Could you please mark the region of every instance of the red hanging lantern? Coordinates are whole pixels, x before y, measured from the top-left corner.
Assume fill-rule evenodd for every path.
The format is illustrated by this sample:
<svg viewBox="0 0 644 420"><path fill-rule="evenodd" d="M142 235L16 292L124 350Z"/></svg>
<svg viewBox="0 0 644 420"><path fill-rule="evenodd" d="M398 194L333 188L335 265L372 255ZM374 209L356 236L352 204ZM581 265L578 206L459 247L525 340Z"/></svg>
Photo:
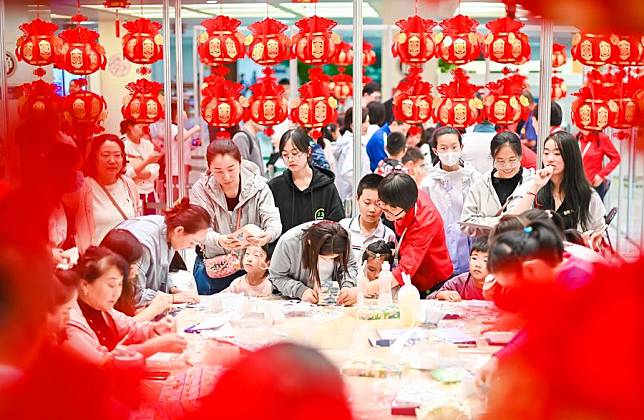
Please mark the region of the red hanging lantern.
<svg viewBox="0 0 644 420"><path fill-rule="evenodd" d="M332 80L329 85L333 96L341 103L342 103L353 94L353 81L352 76L345 73L345 69L342 67L339 68L339 73L331 77Z"/></svg>
<svg viewBox="0 0 644 420"><path fill-rule="evenodd" d="M338 66L344 67L349 66L353 64L353 59L354 55L352 45L345 41L343 41L336 47L336 52L333 58L332 63Z"/></svg>
<svg viewBox="0 0 644 420"><path fill-rule="evenodd" d="M567 96L567 87L565 83L564 79L560 78L556 76L552 76L551 89L551 98L554 102Z"/></svg>
<svg viewBox="0 0 644 420"><path fill-rule="evenodd" d="M466 16L460 14L452 18L443 20L440 24L444 31L435 35L435 40L437 44L436 51L436 56L451 64L460 65L465 64L476 59L480 56L480 41L481 35L475 30L478 26L479 22Z"/></svg>
<svg viewBox="0 0 644 420"><path fill-rule="evenodd" d="M317 65L327 64L332 62L337 48L341 41L340 37L331 31L337 24L335 21L314 15L313 16L299 20L294 24L299 28L299 32L294 35L292 39L292 52L300 61L306 64Z"/></svg>
<svg viewBox="0 0 644 420"><path fill-rule="evenodd" d="M140 18L132 21L125 22L123 26L128 32L123 38L122 42L123 48L123 56L128 60L134 63L146 65L153 63L163 58L163 37L159 32L161 28L161 24L144 18Z"/></svg>
<svg viewBox="0 0 644 420"><path fill-rule="evenodd" d="M201 24L207 29L199 37L198 44L198 52L201 58L201 62L207 65L221 65L234 62L241 58L245 55L244 40L244 35L237 29L242 22L236 19L220 15L214 18L205 20Z"/></svg>
<svg viewBox="0 0 644 420"><path fill-rule="evenodd" d="M105 8L128 8L130 5L130 1L126 0L106 0L103 4Z"/></svg>
<svg viewBox="0 0 644 420"><path fill-rule="evenodd" d="M55 35L55 31L59 28L56 24L36 18L30 22L24 23L19 27L24 34L18 38L15 53L17 58L31 65L38 66L48 65L54 63L59 52L62 43L59 37Z"/></svg>
<svg viewBox="0 0 644 420"><path fill-rule="evenodd" d="M154 123L163 117L164 113L163 103L164 99L161 93L163 86L161 83L150 81L146 79L138 79L137 81L128 83L126 87L130 93L124 100L124 104L121 110L124 119L131 121L135 123L146 124Z"/></svg>
<svg viewBox="0 0 644 420"><path fill-rule="evenodd" d="M572 41L571 56L584 65L598 67L605 65L611 58L612 54L612 45L607 35L582 32L574 35Z"/></svg>
<svg viewBox="0 0 644 420"><path fill-rule="evenodd" d="M612 34L609 39L612 45L612 53L608 63L618 66L636 66L640 62L640 58L643 57L643 47L639 37L627 35L618 35Z"/></svg>
<svg viewBox="0 0 644 420"><path fill-rule="evenodd" d="M432 29L437 23L430 19L425 19L417 15L404 19L399 20L395 23L400 29L399 33L394 39L392 50L394 57L399 57L401 62L413 65L425 63L434 56L435 46Z"/></svg>
<svg viewBox="0 0 644 420"><path fill-rule="evenodd" d="M245 43L248 47L248 55L253 61L262 66L270 66L278 64L286 60L290 59L290 38L284 33L288 26L272 18L267 18L249 25L252 34L248 35L245 40Z"/></svg>
<svg viewBox="0 0 644 420"><path fill-rule="evenodd" d="M421 68L415 66L410 69L410 74L398 84L396 94L394 95L392 105L393 113L396 119L411 124L422 124L429 120L432 114L433 99L431 95L432 84L422 80L420 76Z"/></svg>
<svg viewBox="0 0 644 420"><path fill-rule="evenodd" d="M604 87L612 93L612 98L617 105L617 111L614 120L611 121L610 126L617 129L628 129L638 125L639 113L637 102L637 96L642 90L641 80L628 74L623 70L619 70L614 73L604 75Z"/></svg>
<svg viewBox="0 0 644 420"><path fill-rule="evenodd" d="M268 127L263 131L269 136L273 134L272 126L276 125L284 121L288 115L288 102L286 98L284 87L278 84L273 74L273 70L269 67L263 68L264 77L259 79L258 82L249 87L253 94L249 101L249 115L250 119L258 124Z"/></svg>
<svg viewBox="0 0 644 420"><path fill-rule="evenodd" d="M373 49L373 45L365 41L363 41L363 66L365 67L374 65L376 63L377 57L375 52Z"/></svg>
<svg viewBox="0 0 644 420"><path fill-rule="evenodd" d="M210 125L222 129L222 135L218 135L219 138L225 137L223 129L233 127L241 121L244 115L244 107L248 106L248 101L241 94L244 85L224 79L229 69L220 67L214 69L214 73L204 79L202 91L203 99L201 107L201 114L205 121Z"/></svg>
<svg viewBox="0 0 644 420"><path fill-rule="evenodd" d="M19 101L18 111L20 116L25 120L40 121L44 118L48 118L56 115L60 111L61 97L57 94L59 87L54 84L48 83L40 79L29 83L21 84L22 95Z"/></svg>
<svg viewBox="0 0 644 420"><path fill-rule="evenodd" d="M527 35L519 30L525 26L522 22L509 17L504 17L489 22L485 25L490 31L485 40L485 48L484 53L486 57L495 62L506 64L513 64L518 65L523 64L529 60L531 51Z"/></svg>
<svg viewBox="0 0 644 420"><path fill-rule="evenodd" d="M505 126L516 123L522 116L526 116L529 112L529 100L522 93L526 88L526 77L505 68L503 71L505 77L497 81L491 82L486 85L489 91L489 93L484 102L485 110L487 118L493 124Z"/></svg>
<svg viewBox="0 0 644 420"><path fill-rule="evenodd" d="M617 104L613 99L615 86L608 84L610 87L605 86L604 76L596 70L593 70L587 74L587 82L578 92L574 94L577 98L572 104L572 119L576 126L583 130L594 131L601 131L615 122L619 108Z"/></svg>
<svg viewBox="0 0 644 420"><path fill-rule="evenodd" d="M329 86L329 78L323 73L321 68L310 68L309 73L310 81L302 85L298 90L300 93L300 97L294 100L290 115L290 118L292 122L308 129L315 129L311 134L311 138L318 139L321 135L321 128L328 124L335 122L337 118L336 107L337 109L337 100L330 95Z"/></svg>
<svg viewBox="0 0 644 420"><path fill-rule="evenodd" d="M63 101L63 114L68 124L67 130L70 134L85 135L89 135L101 132L103 129L100 125L100 121L104 120L106 116L106 103L103 97L92 92L86 90L87 81L84 79L76 79L76 83L81 86L81 90L65 97Z"/></svg>
<svg viewBox="0 0 644 420"><path fill-rule="evenodd" d="M435 116L435 121L445 125L457 128L466 128L482 120L483 112L482 114L483 105L482 101L474 96L481 87L469 83L469 77L465 71L460 68L457 68L451 71L453 79L450 83L437 86L437 90L443 99L436 109Z"/></svg>
<svg viewBox="0 0 644 420"><path fill-rule="evenodd" d="M565 51L565 46L561 44L557 44L553 44L552 67L557 68L562 66L566 63L567 59Z"/></svg>
<svg viewBox="0 0 644 420"><path fill-rule="evenodd" d="M77 27L60 32L60 36L63 41L57 67L76 75L86 75L94 73L100 69L104 71L107 61L104 48L98 43L99 33L81 26L80 23L88 19L82 15L76 15L72 17L72 22L77 23Z"/></svg>

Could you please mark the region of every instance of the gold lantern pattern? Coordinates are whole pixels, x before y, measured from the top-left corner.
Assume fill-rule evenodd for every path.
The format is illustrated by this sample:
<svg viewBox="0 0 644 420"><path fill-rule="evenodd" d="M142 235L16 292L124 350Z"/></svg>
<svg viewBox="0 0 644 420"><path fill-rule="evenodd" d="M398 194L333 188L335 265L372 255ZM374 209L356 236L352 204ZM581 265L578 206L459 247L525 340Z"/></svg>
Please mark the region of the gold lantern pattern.
<svg viewBox="0 0 644 420"><path fill-rule="evenodd" d="M314 15L313 16L299 20L294 24L299 28L299 32L294 35L292 39L292 51L298 60L306 64L315 65L321 65L331 63L335 55L337 47L341 42L340 36L331 31L337 24L335 21Z"/></svg>
<svg viewBox="0 0 644 420"><path fill-rule="evenodd" d="M607 35L582 32L574 35L572 41L572 45L571 54L575 60L579 61L583 65L598 67L605 65L611 59L612 53L612 45Z"/></svg>
<svg viewBox="0 0 644 420"><path fill-rule="evenodd" d="M248 55L253 61L262 66L270 66L278 64L286 60L290 59L290 38L284 33L289 27L283 23L271 18L267 18L261 21L253 23L249 27L251 34L246 37L245 43L248 47Z"/></svg>
<svg viewBox="0 0 644 420"><path fill-rule="evenodd" d="M577 98L572 104L572 119L576 126L583 130L594 131L601 131L607 127L615 123L619 109L619 106L613 98L615 86L607 81L601 73L595 69L588 73L586 83L578 92L574 94Z"/></svg>
<svg viewBox="0 0 644 420"><path fill-rule="evenodd" d="M99 33L84 27L80 26L80 23L87 20L85 16L78 14L72 17L72 21L78 25L74 28L68 29L61 32L60 37L63 41L56 66L70 73L77 75L89 75L99 70L104 70L107 63L106 53L104 48L98 43Z"/></svg>
<svg viewBox="0 0 644 420"><path fill-rule="evenodd" d="M23 34L18 38L15 52L17 59L34 66L44 66L54 63L59 53L62 42L55 32L58 28L57 24L37 18L29 22L21 24L19 27Z"/></svg>
<svg viewBox="0 0 644 420"><path fill-rule="evenodd" d="M481 37L480 33L476 32L479 22L464 15L458 14L452 18L443 20L440 25L444 31L435 34L436 48L436 56L451 64L462 65L474 60L480 56L481 50L480 45Z"/></svg>
<svg viewBox="0 0 644 420"><path fill-rule="evenodd" d="M136 64L140 64L144 65L151 64L163 58L163 36L160 34L161 24L144 18L140 18L124 23L123 26L128 32L123 38L122 42L123 46L123 56L128 60Z"/></svg>
<svg viewBox="0 0 644 420"><path fill-rule="evenodd" d="M641 58L643 58L643 50L644 48L639 37L630 35L618 35L614 34L609 37L612 47L612 53L610 59L608 60L610 64L623 67L628 66L637 66L640 62Z"/></svg>
<svg viewBox="0 0 644 420"><path fill-rule="evenodd" d="M129 83L126 86L129 92L128 96L124 97L124 104L121 109L124 119L131 121L135 123L146 124L154 123L163 117L164 113L163 103L164 99L160 92L164 86L161 83L150 81L146 79L138 79L137 81Z"/></svg>
<svg viewBox="0 0 644 420"><path fill-rule="evenodd" d="M491 21L485 25L490 31L486 38L484 43L485 47L484 51L486 57L495 62L506 64L513 64L518 65L526 63L530 57L531 50L527 35L520 31L524 24L510 17L505 17Z"/></svg>
<svg viewBox="0 0 644 420"><path fill-rule="evenodd" d="M394 39L392 50L394 57L399 57L401 62L412 65L421 64L426 62L434 56L436 45L433 38L434 34L431 29L436 25L436 22L430 19L425 19L417 15L404 19L399 20L395 23L401 30Z"/></svg>

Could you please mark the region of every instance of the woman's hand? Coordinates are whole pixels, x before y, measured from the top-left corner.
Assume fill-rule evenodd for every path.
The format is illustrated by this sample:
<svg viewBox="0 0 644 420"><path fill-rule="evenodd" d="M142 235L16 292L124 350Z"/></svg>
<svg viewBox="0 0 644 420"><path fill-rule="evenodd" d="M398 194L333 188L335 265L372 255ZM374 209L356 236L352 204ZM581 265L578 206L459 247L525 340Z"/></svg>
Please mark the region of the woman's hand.
<svg viewBox="0 0 644 420"><path fill-rule="evenodd" d="M177 304L182 303L195 304L199 302L199 297L196 295L192 293L188 292L178 292L174 294L173 295L173 303Z"/></svg>
<svg viewBox="0 0 644 420"><path fill-rule="evenodd" d="M356 304L357 300L357 287L352 287L348 288L342 288L338 296L337 301L338 305L348 306L352 306Z"/></svg>
<svg viewBox="0 0 644 420"><path fill-rule="evenodd" d="M458 292L451 290L447 290L445 291L441 291L436 294L436 299L439 300L443 300L453 302L460 302L461 298Z"/></svg>
<svg viewBox="0 0 644 420"><path fill-rule="evenodd" d="M187 341L184 337L180 336L175 333L171 333L155 337L154 337L144 343L149 350L149 354L152 354L160 352L168 352L177 353L181 352L185 350L187 346Z"/></svg>
<svg viewBox="0 0 644 420"><path fill-rule="evenodd" d="M310 303L315 304L317 304L319 300L319 296L317 292L317 291L314 290L309 288L304 292L302 296L301 301Z"/></svg>
<svg viewBox="0 0 644 420"><path fill-rule="evenodd" d="M167 310L169 310L172 306L173 301L173 297L171 294L160 292L158 292L148 306L153 309L152 310L158 314L160 314Z"/></svg>
<svg viewBox="0 0 644 420"><path fill-rule="evenodd" d="M250 245L258 246L261 247L267 244L271 241L271 236L268 234L264 232L260 233L262 234L247 237L246 240Z"/></svg>
<svg viewBox="0 0 644 420"><path fill-rule="evenodd" d="M603 228L597 231L591 230L583 233L582 235L587 244L589 248L595 251L600 251L603 239L603 236L606 229Z"/></svg>
<svg viewBox="0 0 644 420"><path fill-rule="evenodd" d="M157 163L160 159L162 156L162 154L156 151L154 151L145 159L146 163L146 164Z"/></svg>
<svg viewBox="0 0 644 420"><path fill-rule="evenodd" d="M228 250L235 250L241 248L243 244L243 242L239 241L236 237L231 234L227 235L221 235L218 242L220 247L221 247Z"/></svg>
<svg viewBox="0 0 644 420"><path fill-rule="evenodd" d="M592 181L592 186L594 187L598 187L604 182L604 178L603 178L599 175L595 175L595 176Z"/></svg>
<svg viewBox="0 0 644 420"><path fill-rule="evenodd" d="M546 185L551 178L553 174L554 168L551 166L546 166L536 172L536 176L533 181L533 185L531 189L530 187L530 192L535 194L542 188Z"/></svg>
<svg viewBox="0 0 644 420"><path fill-rule="evenodd" d="M175 321L173 317L168 315L163 318L155 323L153 328L157 335L162 335L174 332L176 331L176 326Z"/></svg>

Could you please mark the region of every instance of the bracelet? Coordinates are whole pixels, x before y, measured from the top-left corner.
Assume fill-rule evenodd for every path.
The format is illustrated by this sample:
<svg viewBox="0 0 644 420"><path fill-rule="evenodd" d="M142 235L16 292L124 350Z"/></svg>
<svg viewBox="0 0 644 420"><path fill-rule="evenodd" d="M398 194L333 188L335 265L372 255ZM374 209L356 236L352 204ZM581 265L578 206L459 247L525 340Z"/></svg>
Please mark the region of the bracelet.
<svg viewBox="0 0 644 420"><path fill-rule="evenodd" d="M534 193L530 191L529 191L525 194L529 195L533 195L532 196L536 197L536 193Z"/></svg>

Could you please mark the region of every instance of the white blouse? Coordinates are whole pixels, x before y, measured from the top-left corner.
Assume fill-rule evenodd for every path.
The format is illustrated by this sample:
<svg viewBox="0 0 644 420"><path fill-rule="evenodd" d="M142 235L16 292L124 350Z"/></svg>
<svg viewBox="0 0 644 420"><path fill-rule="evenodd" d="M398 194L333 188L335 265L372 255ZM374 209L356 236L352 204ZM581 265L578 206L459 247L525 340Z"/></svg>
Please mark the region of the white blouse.
<svg viewBox="0 0 644 420"><path fill-rule="evenodd" d="M103 189L98 183L92 183L93 193L94 198L93 202L94 230L92 244L98 245L109 231L125 220ZM135 191L131 191L120 176L116 183L105 186L128 219L136 217L136 202L134 198Z"/></svg>

